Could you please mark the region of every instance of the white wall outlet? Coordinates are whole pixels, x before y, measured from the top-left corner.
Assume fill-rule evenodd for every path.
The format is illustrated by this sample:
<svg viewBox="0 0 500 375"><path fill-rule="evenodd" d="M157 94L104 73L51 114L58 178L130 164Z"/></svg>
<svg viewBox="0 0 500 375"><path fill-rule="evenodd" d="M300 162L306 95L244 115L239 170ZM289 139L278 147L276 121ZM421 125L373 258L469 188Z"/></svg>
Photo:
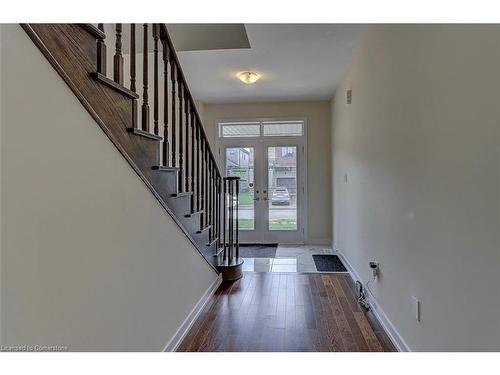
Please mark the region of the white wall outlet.
<svg viewBox="0 0 500 375"><path fill-rule="evenodd" d="M414 317L416 321L420 322L420 301L414 296L412 296L411 299L411 304L412 314Z"/></svg>

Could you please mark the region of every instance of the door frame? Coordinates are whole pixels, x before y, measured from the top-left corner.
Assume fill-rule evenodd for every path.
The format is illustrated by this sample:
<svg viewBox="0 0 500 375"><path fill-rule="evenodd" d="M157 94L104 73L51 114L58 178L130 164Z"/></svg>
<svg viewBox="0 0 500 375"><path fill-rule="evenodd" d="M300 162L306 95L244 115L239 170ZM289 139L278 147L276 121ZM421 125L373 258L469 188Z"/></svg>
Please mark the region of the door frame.
<svg viewBox="0 0 500 375"><path fill-rule="evenodd" d="M307 134L308 126L306 117L253 117L249 118L229 118L217 119L215 122L215 144L217 152L216 156L218 164L221 168L221 172L225 176L226 167L225 152L222 151L227 147L245 146L258 148L257 143L263 143L267 146L271 146L272 140L279 140L275 146L284 145L297 146L297 189L300 190L299 183L299 172L302 177L302 211L299 219L299 211L297 206L297 212L298 230L300 230L299 223L302 230L302 235L300 241L281 241L278 243L291 244L302 244L307 243L309 237L308 226L309 211L308 208L308 191L307 187L308 177L307 171L308 167L307 153ZM220 137L219 124L226 122L265 122L268 121L303 121L303 136L299 137L295 136L274 136L264 137L262 134L258 137L236 137L224 138ZM254 243L265 243L270 241L251 241ZM300 149L302 149L302 158L299 157L300 153ZM266 174L266 184L268 183ZM254 179L256 175L254 171ZM301 163L298 161L302 159Z"/></svg>

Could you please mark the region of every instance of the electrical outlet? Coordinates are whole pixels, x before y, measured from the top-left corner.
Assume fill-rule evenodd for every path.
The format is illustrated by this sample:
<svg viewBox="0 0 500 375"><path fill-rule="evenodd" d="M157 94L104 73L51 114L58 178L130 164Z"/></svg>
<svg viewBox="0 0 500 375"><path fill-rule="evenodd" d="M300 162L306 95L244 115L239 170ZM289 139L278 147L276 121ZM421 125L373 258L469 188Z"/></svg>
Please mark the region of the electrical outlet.
<svg viewBox="0 0 500 375"><path fill-rule="evenodd" d="M420 301L414 296L412 296L411 299L411 304L412 314L417 322L420 322Z"/></svg>
<svg viewBox="0 0 500 375"><path fill-rule="evenodd" d="M345 96L345 100L347 105L353 104L352 103L352 89L348 89L347 91L346 89Z"/></svg>

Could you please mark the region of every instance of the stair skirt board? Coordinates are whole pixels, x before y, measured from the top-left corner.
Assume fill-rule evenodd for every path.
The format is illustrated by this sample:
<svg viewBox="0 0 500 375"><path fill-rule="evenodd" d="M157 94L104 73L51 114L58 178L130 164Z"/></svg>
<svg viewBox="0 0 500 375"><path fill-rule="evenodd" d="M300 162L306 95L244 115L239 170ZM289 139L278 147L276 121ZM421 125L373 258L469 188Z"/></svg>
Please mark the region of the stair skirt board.
<svg viewBox="0 0 500 375"><path fill-rule="evenodd" d="M204 308L216 291L222 282L222 277L220 274L206 291L185 319L176 332L166 345L163 350L165 352L174 352L189 331L192 326Z"/></svg>

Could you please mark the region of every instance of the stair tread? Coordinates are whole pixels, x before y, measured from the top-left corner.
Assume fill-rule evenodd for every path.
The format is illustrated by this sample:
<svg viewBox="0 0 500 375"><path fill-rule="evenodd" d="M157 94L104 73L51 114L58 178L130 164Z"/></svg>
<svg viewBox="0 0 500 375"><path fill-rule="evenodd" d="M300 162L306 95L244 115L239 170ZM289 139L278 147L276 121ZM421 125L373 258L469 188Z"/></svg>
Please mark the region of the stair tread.
<svg viewBox="0 0 500 375"><path fill-rule="evenodd" d="M210 247L214 245L216 242L217 244L218 238L213 238L211 242L207 243L207 246Z"/></svg>
<svg viewBox="0 0 500 375"><path fill-rule="evenodd" d="M153 166L152 169L160 171L169 172L178 172L179 170L180 169L175 167L161 166Z"/></svg>
<svg viewBox="0 0 500 375"><path fill-rule="evenodd" d="M92 74L93 78L109 87L110 87L120 92L128 97L132 99L138 99L139 97L140 96L136 93L130 90L124 86L118 83L102 74L98 72L94 72L90 74Z"/></svg>
<svg viewBox="0 0 500 375"><path fill-rule="evenodd" d="M191 217L202 214L204 211L205 210L200 210L198 211L192 212L188 214L185 215L185 217Z"/></svg>
<svg viewBox="0 0 500 375"><path fill-rule="evenodd" d="M197 231L198 234L203 233L210 229L210 228L213 226L209 225L205 227L204 228Z"/></svg>
<svg viewBox="0 0 500 375"><path fill-rule="evenodd" d="M179 193L175 193L170 196L174 197L178 197L189 196L193 194L193 192L177 192Z"/></svg>
<svg viewBox="0 0 500 375"><path fill-rule="evenodd" d="M104 39L105 39L106 35L103 31L99 30L97 27L92 24L88 23L81 23L83 24L78 24L87 31L89 32L97 38Z"/></svg>
<svg viewBox="0 0 500 375"><path fill-rule="evenodd" d="M134 128L130 128L132 129L128 129L128 131L136 135L140 136L153 140L157 141L161 141L162 139L162 137L148 132L140 129Z"/></svg>
<svg viewBox="0 0 500 375"><path fill-rule="evenodd" d="M220 249L219 247L214 255L214 257L218 257L222 254L224 250L223 247L220 247Z"/></svg>

